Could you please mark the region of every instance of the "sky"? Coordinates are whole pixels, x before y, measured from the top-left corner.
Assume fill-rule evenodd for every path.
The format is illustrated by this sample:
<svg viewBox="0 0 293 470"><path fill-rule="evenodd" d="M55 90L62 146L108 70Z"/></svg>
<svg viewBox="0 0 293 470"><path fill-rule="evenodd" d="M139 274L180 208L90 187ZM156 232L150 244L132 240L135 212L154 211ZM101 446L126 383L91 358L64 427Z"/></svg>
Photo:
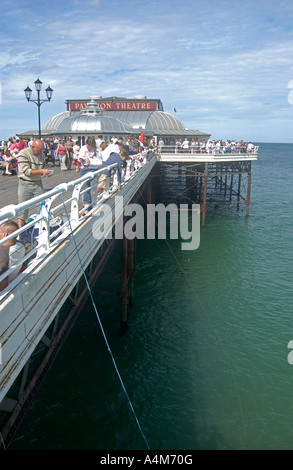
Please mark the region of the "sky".
<svg viewBox="0 0 293 470"><path fill-rule="evenodd" d="M49 84L54 91L51 102L44 102L41 107L41 126L53 116L66 110L65 99L87 99L92 96L132 98L137 95L143 95L150 99L162 99L164 111L176 116L187 128L210 133L213 139L231 139L258 142L293 142L293 1L251 0L117 0L20 0L0 0L0 139L6 139L20 132L37 128L37 105L26 101L24 91L28 84L33 91L32 98L36 98L34 82L38 77L43 83L41 98L46 98L45 89Z"/></svg>

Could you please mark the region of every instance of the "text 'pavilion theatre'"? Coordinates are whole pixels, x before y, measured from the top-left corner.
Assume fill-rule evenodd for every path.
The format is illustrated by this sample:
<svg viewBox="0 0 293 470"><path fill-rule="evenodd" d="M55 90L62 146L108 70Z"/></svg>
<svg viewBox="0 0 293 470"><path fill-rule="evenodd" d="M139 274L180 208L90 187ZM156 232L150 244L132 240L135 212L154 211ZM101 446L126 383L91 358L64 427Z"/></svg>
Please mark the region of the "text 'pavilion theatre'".
<svg viewBox="0 0 293 470"><path fill-rule="evenodd" d="M99 96L87 99L66 100L67 111L58 114L48 120L42 130L42 134L43 138L54 136L66 139L68 135L72 135L74 140L79 140L83 143L88 135L94 136L101 135L108 141L113 135L125 137L144 135L146 139L151 137L162 138L165 144L174 144L178 138L184 139L186 137L189 139L208 140L211 135L197 130L188 130L178 118L168 113L164 112L161 100L157 99L148 99L144 96L137 96L132 99L113 97L103 98ZM24 137L30 137L34 134L26 132L21 134Z"/></svg>

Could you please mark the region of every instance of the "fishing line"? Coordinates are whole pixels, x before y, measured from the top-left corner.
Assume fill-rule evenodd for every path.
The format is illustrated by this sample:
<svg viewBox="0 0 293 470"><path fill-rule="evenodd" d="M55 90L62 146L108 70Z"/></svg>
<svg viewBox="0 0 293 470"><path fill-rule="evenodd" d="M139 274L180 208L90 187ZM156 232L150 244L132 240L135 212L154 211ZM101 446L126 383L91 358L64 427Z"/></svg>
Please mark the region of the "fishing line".
<svg viewBox="0 0 293 470"><path fill-rule="evenodd" d="M82 271L89 293L95 313L98 320L99 325L101 329L103 337L114 366L116 372L123 390L128 401L129 405L134 417L141 434L149 451L150 449L148 442L144 434L138 419L131 401L118 369L116 362L113 355L109 344L99 315L97 309L87 277L83 267L79 252L75 238L72 228L70 220L63 197L61 190L59 190L61 198L66 214L69 224L75 247Z"/></svg>
<svg viewBox="0 0 293 470"><path fill-rule="evenodd" d="M230 359L224 347L221 337L218 333L211 319L198 294L195 290L188 276L185 272L178 258L175 254L173 250L165 237L165 242L171 254L174 258L179 267L179 268L183 275L190 288L197 300L203 312L207 318L210 325L215 335L215 336L219 343L222 350L224 356L229 366L231 374L233 381L235 391L238 401L243 428L245 428L245 423L242 405L240 397L239 389L232 364ZM160 231L160 228L152 213L153 220ZM139 188L139 191L146 205L145 199Z"/></svg>

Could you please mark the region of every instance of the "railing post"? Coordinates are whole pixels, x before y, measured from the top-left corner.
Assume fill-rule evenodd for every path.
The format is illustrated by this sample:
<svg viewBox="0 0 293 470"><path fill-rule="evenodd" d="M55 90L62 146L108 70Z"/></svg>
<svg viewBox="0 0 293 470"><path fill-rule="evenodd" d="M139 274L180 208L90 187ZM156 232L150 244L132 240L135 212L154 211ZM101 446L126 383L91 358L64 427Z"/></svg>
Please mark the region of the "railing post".
<svg viewBox="0 0 293 470"><path fill-rule="evenodd" d="M78 224L79 220L79 197L81 189L81 183L80 183L76 185L75 185L72 192L71 210L70 213L70 222L73 230Z"/></svg>
<svg viewBox="0 0 293 470"><path fill-rule="evenodd" d="M38 257L45 253L48 253L50 246L50 214L51 198L45 202L41 202L40 215L42 218L38 223L37 221L36 226L39 230L38 239L38 246L37 257Z"/></svg>

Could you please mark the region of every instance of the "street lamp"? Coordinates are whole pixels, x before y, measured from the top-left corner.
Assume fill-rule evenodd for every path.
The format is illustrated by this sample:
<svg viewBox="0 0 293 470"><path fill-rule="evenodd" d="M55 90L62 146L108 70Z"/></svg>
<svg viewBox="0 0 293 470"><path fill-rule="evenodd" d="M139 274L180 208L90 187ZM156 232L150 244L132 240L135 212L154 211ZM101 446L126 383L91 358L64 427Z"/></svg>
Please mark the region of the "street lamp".
<svg viewBox="0 0 293 470"><path fill-rule="evenodd" d="M48 99L40 99L40 94L42 86L42 82L38 79L34 82L37 93L37 99L31 99L31 98L32 91L29 86L24 90L25 94L25 96L28 102L33 102L37 105L38 109L38 126L39 138L41 138L41 134L40 113L40 107L43 103L51 100L53 91L49 85L46 90L45 90L47 98Z"/></svg>

